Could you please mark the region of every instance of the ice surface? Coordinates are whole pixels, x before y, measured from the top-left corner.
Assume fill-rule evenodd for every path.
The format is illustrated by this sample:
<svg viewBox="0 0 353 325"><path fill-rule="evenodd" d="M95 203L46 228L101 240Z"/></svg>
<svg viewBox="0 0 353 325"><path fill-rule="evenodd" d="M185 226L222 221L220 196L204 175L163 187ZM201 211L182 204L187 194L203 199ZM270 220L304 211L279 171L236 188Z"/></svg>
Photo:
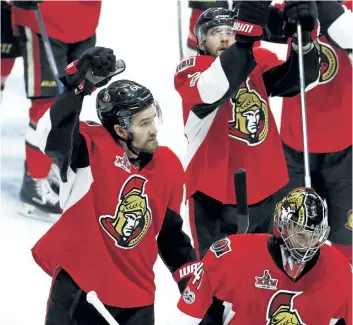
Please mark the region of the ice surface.
<svg viewBox="0 0 353 325"><path fill-rule="evenodd" d="M24 218L17 214L18 204L17 199L23 173L24 145L24 137L28 120L29 101L25 97L23 76L22 59L17 59L14 69L7 82L1 106L1 200L0 235L0 325L33 325L44 324L45 310L51 279L33 261L30 250L36 241L49 229L50 225L42 222ZM164 122L160 135L161 144L170 146L182 160L186 147L186 141L183 135L183 129L180 99L173 86L173 77L176 66L179 62L177 23L177 7L175 1L151 0L147 1L139 0L131 1L111 0L103 2L101 18L97 32L97 45L113 48L118 58L125 59L127 68L122 77L135 80L151 89L162 108ZM157 291L155 308L156 314L156 325L165 325L174 309L179 296L178 291L168 271L159 259L155 266ZM95 94L85 100L81 119L96 119L94 104ZM189 13L186 0L183 5L183 35L187 35ZM271 104L276 120L280 118L280 100L276 100ZM277 51L283 59L284 50L280 45L271 48Z"/></svg>

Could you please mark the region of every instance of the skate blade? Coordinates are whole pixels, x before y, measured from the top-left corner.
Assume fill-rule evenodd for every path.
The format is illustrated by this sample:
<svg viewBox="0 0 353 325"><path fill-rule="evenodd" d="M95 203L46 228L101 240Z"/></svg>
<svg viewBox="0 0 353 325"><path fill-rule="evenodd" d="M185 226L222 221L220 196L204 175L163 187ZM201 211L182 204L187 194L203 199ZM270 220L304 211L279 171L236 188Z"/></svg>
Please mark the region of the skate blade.
<svg viewBox="0 0 353 325"><path fill-rule="evenodd" d="M61 214L59 214L47 213L30 204L22 202L20 207L18 211L19 214L25 217L50 223L54 224L60 218Z"/></svg>

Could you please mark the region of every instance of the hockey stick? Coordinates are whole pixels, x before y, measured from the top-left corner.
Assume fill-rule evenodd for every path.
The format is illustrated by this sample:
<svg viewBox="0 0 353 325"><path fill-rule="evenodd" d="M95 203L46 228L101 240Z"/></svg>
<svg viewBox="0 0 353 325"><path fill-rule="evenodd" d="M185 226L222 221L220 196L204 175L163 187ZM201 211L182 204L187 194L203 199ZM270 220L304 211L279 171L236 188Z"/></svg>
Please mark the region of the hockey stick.
<svg viewBox="0 0 353 325"><path fill-rule="evenodd" d="M119 325L118 323L112 316L98 297L96 292L94 291L89 291L86 296L87 302L88 302L94 306L94 307L102 316L107 322L110 325Z"/></svg>
<svg viewBox="0 0 353 325"><path fill-rule="evenodd" d="M247 198L246 172L245 169L239 168L234 174L235 193L236 197L237 205L237 225L238 229L237 234L244 234L248 231L249 223L249 216Z"/></svg>
<svg viewBox="0 0 353 325"><path fill-rule="evenodd" d="M300 88L301 108L302 124L303 137L304 157L304 170L305 174L304 175L305 185L306 189L311 187L310 166L308 147L307 121L306 116L306 101L305 90L304 67L303 53L302 34L302 30L300 22L298 22L297 27L298 54L299 62L299 66Z"/></svg>
<svg viewBox="0 0 353 325"><path fill-rule="evenodd" d="M63 86L60 80L59 79L59 74L58 70L50 43L50 42L44 23L44 21L39 8L35 10L36 16L40 30L45 50L49 64L55 79L58 86L59 91L61 94L64 90Z"/></svg>
<svg viewBox="0 0 353 325"><path fill-rule="evenodd" d="M184 56L183 51L183 45L182 28L182 15L181 0L177 0L177 6L178 24L178 29L179 47L179 52L180 60L182 60Z"/></svg>

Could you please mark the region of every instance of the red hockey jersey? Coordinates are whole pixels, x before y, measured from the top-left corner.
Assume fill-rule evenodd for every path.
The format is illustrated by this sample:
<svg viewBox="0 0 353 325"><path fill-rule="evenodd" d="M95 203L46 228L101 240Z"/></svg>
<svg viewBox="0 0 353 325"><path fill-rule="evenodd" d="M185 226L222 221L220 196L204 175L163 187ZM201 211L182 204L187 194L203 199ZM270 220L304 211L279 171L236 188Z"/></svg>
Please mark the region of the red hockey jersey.
<svg viewBox="0 0 353 325"><path fill-rule="evenodd" d="M72 0L62 1L50 1L44 0L39 6L47 30L48 36L66 43L74 43L88 39L94 35L98 24L101 8L101 0L89 1L76 1ZM28 27L35 32L40 34L40 30L34 10L24 10L13 6L12 11L12 18L13 24Z"/></svg>
<svg viewBox="0 0 353 325"><path fill-rule="evenodd" d="M239 324L244 325L265 324L269 325L282 324L314 325L321 324L334 324L339 318L343 318L346 324L352 324L352 274L350 265L339 252L330 246L324 245L321 249L319 258L311 270L294 282L276 265L269 252L268 245L269 235L234 235L214 243L205 257L202 265L190 280L178 304L178 309L183 313L179 313L184 325L196 324L204 316L214 297L231 304L231 309L224 324Z"/></svg>
<svg viewBox="0 0 353 325"><path fill-rule="evenodd" d="M94 289L105 304L125 308L149 305L153 303L155 290L153 266L156 261L158 253L157 237L159 236L167 208L179 214L182 201L184 180L184 170L179 160L171 150L165 147L158 148L152 159L141 171L135 169L120 146L102 125L80 122L80 132L84 137L89 152L89 165L76 171L69 170L67 182L61 183L60 192L60 202L64 212L60 219L36 244L32 250L35 260L50 276L59 265L67 271L78 285L86 292ZM179 239L173 237L168 249L168 254L173 254L174 244ZM47 112L42 123L50 116ZM183 263L179 256L178 263Z"/></svg>
<svg viewBox="0 0 353 325"><path fill-rule="evenodd" d="M331 44L329 42L326 37L321 35L315 43L320 50L321 63L320 78L319 85L306 93L307 126L308 134L308 144L309 152L314 153L325 153L341 151L352 145L352 64L347 53ZM280 133L283 140L287 145L299 151L303 151L303 140L300 95L290 98L284 98L281 122L281 129ZM352 2L348 0L345 4L351 10Z"/></svg>
<svg viewBox="0 0 353 325"><path fill-rule="evenodd" d="M200 120L192 110L195 105L202 105L204 101L199 90L200 81L207 83L207 77L201 77L202 73L209 68L215 60L212 56L196 56L183 60L177 69L174 81L176 89L182 98L185 133L188 140L188 146L185 165L187 174L187 198L197 191L202 192L220 201L224 204L236 204L233 173L239 168L245 168L247 172L248 192L248 204L254 204L273 194L288 182L288 175L282 146L274 118L271 111L265 86L262 77L264 72L281 63L275 54L263 48L255 48L253 52L258 64L231 99L225 101L210 114Z"/></svg>

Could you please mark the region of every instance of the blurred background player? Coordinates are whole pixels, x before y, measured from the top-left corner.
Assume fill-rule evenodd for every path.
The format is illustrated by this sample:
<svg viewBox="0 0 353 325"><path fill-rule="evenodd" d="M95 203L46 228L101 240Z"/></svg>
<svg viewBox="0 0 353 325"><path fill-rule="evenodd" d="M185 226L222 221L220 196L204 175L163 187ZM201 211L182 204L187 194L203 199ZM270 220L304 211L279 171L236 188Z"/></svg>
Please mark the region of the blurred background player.
<svg viewBox="0 0 353 325"><path fill-rule="evenodd" d="M25 144L26 148L26 156L24 176L19 198L24 202L22 213L26 215L47 220L52 220L51 215L59 216L60 212L57 177L48 178L52 164L52 160L44 155L38 148L35 132L37 123L47 109L51 106L59 92L57 83L49 64L37 19L35 13L39 5L59 73L63 73L66 66L77 58L87 49L95 45L95 32L98 24L102 1L13 1L12 20L15 32L19 35L24 64L24 73L27 96L31 101L29 112L30 122L26 134ZM85 19L78 19L78 17L85 17Z"/></svg>
<svg viewBox="0 0 353 325"><path fill-rule="evenodd" d="M328 223L327 212L323 199L311 188L299 188L291 191L278 203L274 213L274 232L272 236L267 234L245 235L232 235L215 243L204 258L201 265L190 280L178 303L179 317L175 316L169 324L198 325L212 301L212 297L216 297L231 304L231 311L223 324L240 324L244 325L261 324L333 324L348 325L352 324L352 271L350 265L338 250L324 243L328 237L330 229Z"/></svg>
<svg viewBox="0 0 353 325"><path fill-rule="evenodd" d="M12 25L11 18L12 9L10 4L6 1L1 1L1 65L0 63L1 71L1 76L0 87L1 85L0 94L0 101L1 103L2 93L4 89L6 80L10 74L14 65L16 57L21 56L20 51L18 38L13 35Z"/></svg>
<svg viewBox="0 0 353 325"><path fill-rule="evenodd" d="M198 20L202 13L208 9L213 8L222 8L229 9L229 5L227 0L225 1L219 0L221 1L213 1L205 0L203 1L188 1L188 6L191 10L189 21L189 27L188 32L187 45L186 56L197 55L198 50L198 46L197 39L195 35L195 26Z"/></svg>
<svg viewBox="0 0 353 325"><path fill-rule="evenodd" d="M321 61L321 67L319 85L306 93L308 140L312 186L327 202L329 214L329 222L331 229L329 239L352 263L352 66L349 56L352 52L352 1L345 2L346 10L338 1L317 1L321 34L315 45L320 49ZM301 110L300 95L292 98L284 98L280 132L286 157L290 179L289 183L278 195L286 193L292 188L304 185L303 142L301 120Z"/></svg>
<svg viewBox="0 0 353 325"><path fill-rule="evenodd" d="M208 9L213 8L223 8L227 9L231 8L235 10L238 2L240 1L206 0L201 1L198 0L194 1L188 1L188 6L191 10L189 21L188 34L186 52L186 56L197 55L198 50L198 46L197 41L195 34L195 26L198 19L202 13ZM283 20L283 15L279 9L278 9L276 4L270 6L269 15L267 26L272 33L266 33L263 37L263 41L276 42L282 42L282 34L278 31L282 31L282 27L280 24ZM258 46L261 44L261 41L258 41L254 44Z"/></svg>
<svg viewBox="0 0 353 325"><path fill-rule="evenodd" d="M80 58L68 66L62 80L66 88L40 120L36 131L40 140L39 148L53 159L60 168L61 181L60 196L63 215L36 244L32 250L33 256L42 269L53 277L45 325L64 325L69 319L71 324L84 325L96 325L103 322L101 316L86 300L86 293L93 289L120 325L153 325L155 289L153 268L159 253L182 291L197 264L196 255L189 238L182 230L183 222L179 212L183 199L184 171L181 162L169 148L159 145L157 136L162 117L160 108L149 89L131 80L119 80L111 83L100 91L96 98L96 110L101 123L78 121L85 96L90 95L94 90L107 84L113 74L121 73L125 68L124 62L117 60L111 49L96 47L85 51ZM103 78L96 84L86 77L87 72L92 72L94 76Z"/></svg>

